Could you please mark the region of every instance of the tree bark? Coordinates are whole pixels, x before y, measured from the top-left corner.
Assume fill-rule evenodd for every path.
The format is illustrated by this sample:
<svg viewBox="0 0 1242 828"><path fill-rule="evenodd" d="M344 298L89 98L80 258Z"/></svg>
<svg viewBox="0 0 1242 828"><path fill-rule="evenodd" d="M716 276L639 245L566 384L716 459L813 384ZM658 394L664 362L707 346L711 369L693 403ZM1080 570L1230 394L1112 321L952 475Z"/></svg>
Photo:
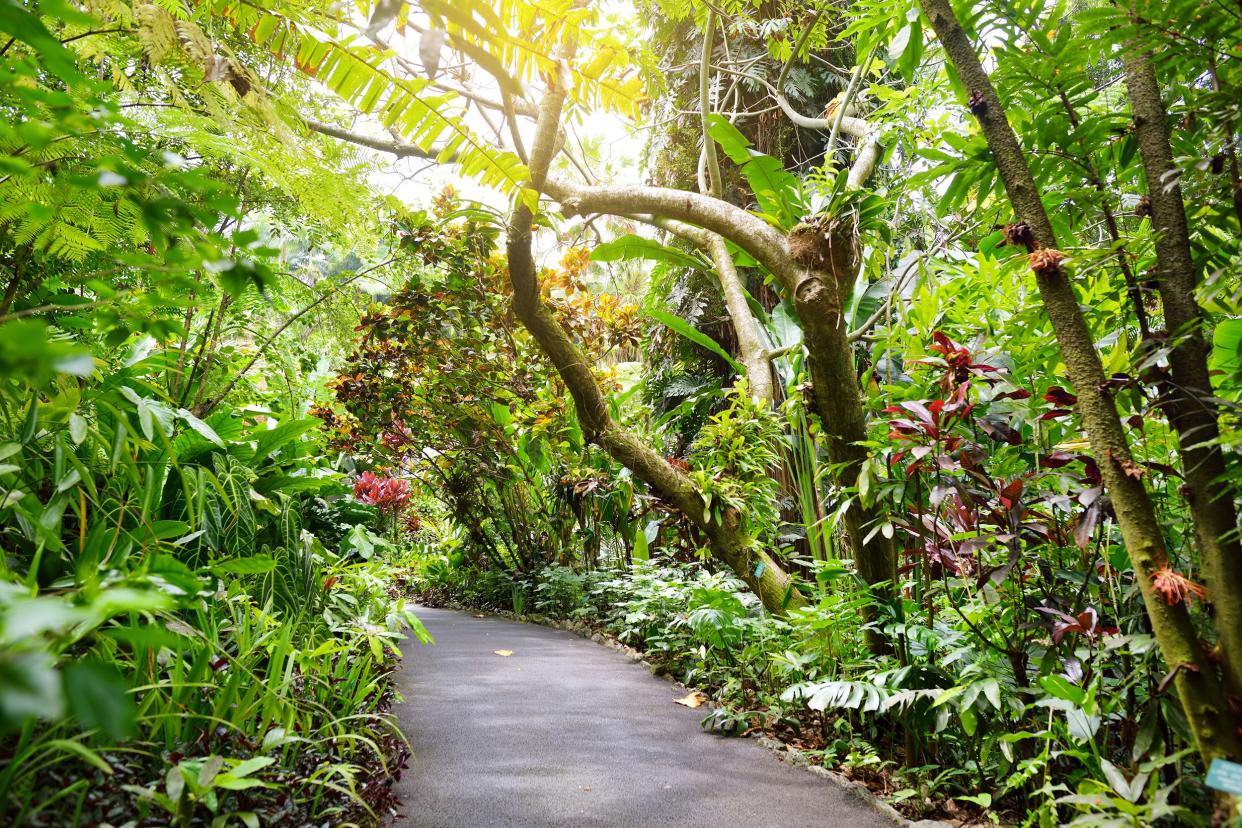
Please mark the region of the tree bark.
<svg viewBox="0 0 1242 828"><path fill-rule="evenodd" d="M921 6L970 97L970 108L977 118L1017 217L1031 228L1035 239L1031 261L1038 287L1078 397L1077 409L1111 497L1125 543L1156 639L1172 672L1180 701L1205 762L1218 757L1239 758L1238 739L1227 711L1222 687L1214 667L1209 663L1185 603L1168 604L1153 590L1153 575L1170 564L1158 518L1141 478L1141 469L1133 461L1120 419L1106 387L1103 369L1073 288L1056 258L1056 238L1022 149L972 42L961 26L948 0L920 0Z"/></svg>
<svg viewBox="0 0 1242 828"><path fill-rule="evenodd" d="M1209 376L1203 316L1196 295L1198 272L1191 253L1190 235L1179 178L1180 172L1173 160L1166 115L1155 70L1150 56L1132 44L1123 59L1138 146L1146 177L1155 242L1157 282L1172 347L1170 357L1172 380L1165 407L1180 444L1183 469L1204 571L1215 611L1214 620L1229 687L1234 696L1242 695L1242 546L1239 542L1232 488L1222 482L1229 469L1219 443L1218 407Z"/></svg>
<svg viewBox="0 0 1242 828"><path fill-rule="evenodd" d="M825 432L827 453L839 488L854 489L869 454L862 444L866 437L865 410L842 308L859 267L858 253L852 221L833 222L826 232L831 240L825 271L802 280L794 294L794 305L803 325L815 404ZM868 584L875 602L893 604L896 597L897 553L891 536L881 531L886 509L857 495L842 516L847 538L859 576ZM864 618L870 623L866 633L869 648L884 653L890 648L880 628L881 614L874 605L864 608Z"/></svg>

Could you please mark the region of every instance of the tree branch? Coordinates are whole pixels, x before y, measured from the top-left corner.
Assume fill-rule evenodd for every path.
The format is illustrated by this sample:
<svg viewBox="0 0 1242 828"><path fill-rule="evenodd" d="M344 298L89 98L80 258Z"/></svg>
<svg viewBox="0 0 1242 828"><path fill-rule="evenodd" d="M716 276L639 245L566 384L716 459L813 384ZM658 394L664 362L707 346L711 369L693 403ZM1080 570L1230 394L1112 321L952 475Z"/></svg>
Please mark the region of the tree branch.
<svg viewBox="0 0 1242 828"><path fill-rule="evenodd" d="M349 285L366 275L396 261L396 256L358 272L335 286L322 296L312 302L289 318L275 331L260 343L254 355L233 377L222 391L210 400L197 407L197 416L206 416L228 395L241 379L258 361L268 347L296 321Z"/></svg>
<svg viewBox="0 0 1242 828"><path fill-rule="evenodd" d="M709 7L704 34L699 76L699 103L706 164L707 182L706 194L718 198L722 195L722 181L719 160L715 143L709 134L709 95L711 75L711 60L716 21L715 9Z"/></svg>
<svg viewBox="0 0 1242 828"><path fill-rule="evenodd" d="M541 190L559 203L568 214L603 213L613 215L647 213L702 227L733 242L755 258L777 278L787 290L794 291L809 274L788 257L785 235L749 212L726 202L689 191L645 186L602 186L590 187L575 185L561 179L549 178Z"/></svg>
<svg viewBox="0 0 1242 828"><path fill-rule="evenodd" d="M303 117L302 122L310 131L382 152L394 155L399 158L416 157L441 163L437 153L423 149L412 143L395 139L369 136L309 118ZM442 161L450 164L458 157L454 154Z"/></svg>

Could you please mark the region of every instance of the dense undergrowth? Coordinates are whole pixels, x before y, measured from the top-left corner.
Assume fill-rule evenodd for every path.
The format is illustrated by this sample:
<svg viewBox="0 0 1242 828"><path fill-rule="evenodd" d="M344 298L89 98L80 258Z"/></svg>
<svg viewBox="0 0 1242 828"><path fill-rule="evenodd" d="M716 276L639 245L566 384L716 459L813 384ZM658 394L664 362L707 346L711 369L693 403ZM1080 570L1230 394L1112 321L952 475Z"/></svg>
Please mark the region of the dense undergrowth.
<svg viewBox="0 0 1242 828"><path fill-rule="evenodd" d="M220 122L236 93L213 85L194 90L168 118L148 118L134 105L171 93L177 79L143 70L119 87L102 79L156 56L125 28L134 18L122 15L112 40L94 42L95 75L22 4L0 8L0 110L0 275L0 547L0 824L26 826L376 825L395 809L391 790L409 750L390 716L400 639L423 630L393 586L391 517L354 483L350 457L326 454L323 424L307 415L348 332L351 315L341 303L362 267L337 234L352 202L344 197L322 213L295 186L221 139ZM70 28L99 22L71 4L45 3ZM302 173L331 172L357 184L356 169L329 156ZM154 18L149 7L137 15L146 38ZM231 125L245 134L259 123L244 119Z"/></svg>
<svg viewBox="0 0 1242 828"><path fill-rule="evenodd" d="M0 599L2 622L0 720L9 733L0 747L0 812L11 825L374 824L395 806L389 792L409 750L388 714L395 697L392 679L405 629L422 630L394 586L394 567L383 560L379 510L356 501L342 477L315 458L314 420L288 419L280 423L226 409L202 419L174 411L150 381L163 367L157 356L114 367L100 380L74 384L72 409L55 400L27 403L21 430L4 444L14 477L8 492L22 494L5 534L16 547ZM29 506L40 496L51 499L35 511Z"/></svg>
<svg viewBox="0 0 1242 828"><path fill-rule="evenodd" d="M1091 686L1093 708L1083 704L1069 680L1043 682L1023 700L986 655L975 650L962 630L943 623L928 629L911 648L911 659L870 657L855 619L862 591L843 601L841 591L814 590L814 605L783 619L767 615L738 579L694 565L643 563L622 570L608 569L579 573L560 566L542 570L527 578L456 570L442 556L424 558L411 585L423 602L510 611L521 615L586 622L642 652L655 669L708 693L717 707L702 724L732 735L770 734L811 760L865 784L912 819L952 819L967 824L1117 824L1150 825L1162 819L1194 825L1209 793L1200 787L1173 792L1160 773L1185 757L1145 759L1137 777L1129 779L1107 757L1135 747L1125 745L1124 676L1107 658L1093 658L1087 667L1106 676ZM1007 757L1025 751L1020 774L1007 775ZM914 630L926 618L907 618L900 631ZM1053 814L1075 813L1069 821Z"/></svg>

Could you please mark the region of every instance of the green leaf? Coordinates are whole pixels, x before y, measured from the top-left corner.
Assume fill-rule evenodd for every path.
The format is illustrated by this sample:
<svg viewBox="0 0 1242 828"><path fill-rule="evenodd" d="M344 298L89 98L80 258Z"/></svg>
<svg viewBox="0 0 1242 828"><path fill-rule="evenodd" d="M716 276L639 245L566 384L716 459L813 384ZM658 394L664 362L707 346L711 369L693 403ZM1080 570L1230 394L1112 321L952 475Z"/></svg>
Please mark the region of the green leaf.
<svg viewBox="0 0 1242 828"><path fill-rule="evenodd" d="M635 560L649 560L649 547L645 529L639 524L633 540L632 557Z"/></svg>
<svg viewBox="0 0 1242 828"><path fill-rule="evenodd" d="M648 312L652 318L669 328L678 334L724 359L737 373L745 375L745 368L735 360L715 341L676 315L658 309L654 309Z"/></svg>
<svg viewBox="0 0 1242 828"><path fill-rule="evenodd" d="M29 443L34 437L38 428L39 397L36 395L31 397L21 434L22 434L20 442L24 444Z"/></svg>
<svg viewBox="0 0 1242 828"><path fill-rule="evenodd" d="M598 246L591 253L590 260L600 262L625 261L642 259L666 263L676 266L703 270L707 265L698 257L647 238L632 234L627 234Z"/></svg>
<svg viewBox="0 0 1242 828"><path fill-rule="evenodd" d="M80 445L86 437L87 429L87 421L81 414L74 412L70 414L68 424L71 439L75 445Z"/></svg>
<svg viewBox="0 0 1242 828"><path fill-rule="evenodd" d="M390 545L386 540L368 531L364 525L354 525L342 542L343 549L348 552L354 552L364 560L370 560L374 554L377 547L386 547Z"/></svg>
<svg viewBox="0 0 1242 828"><path fill-rule="evenodd" d="M260 461L287 444L297 439L320 424L320 420L313 418L305 418L285 421L270 429L259 431L255 437L256 451L252 462L257 465Z"/></svg>
<svg viewBox="0 0 1242 828"><path fill-rule="evenodd" d="M972 709L968 708L964 708L959 711L959 715L964 732L969 736L973 736L976 731L978 723L978 717Z"/></svg>
<svg viewBox="0 0 1242 828"><path fill-rule="evenodd" d="M126 739L133 735L136 716L136 709L125 682L115 666L99 660L87 660L68 665L63 671L63 689L70 713L87 729L98 729L114 740Z"/></svg>
<svg viewBox="0 0 1242 828"><path fill-rule="evenodd" d="M1068 701L1075 705L1080 706L1086 701L1086 695L1083 690L1059 675L1042 676L1039 680L1044 690L1050 695L1061 700Z"/></svg>
<svg viewBox="0 0 1242 828"><path fill-rule="evenodd" d="M745 137L733 124L720 114L713 114L708 116L708 133L735 164L742 165L750 160L750 142Z"/></svg>
<svg viewBox="0 0 1242 828"><path fill-rule="evenodd" d="M216 574L230 573L240 575L265 574L274 570L276 565L275 559L269 555L254 555L252 556L235 558L219 562L211 565L210 570Z"/></svg>
<svg viewBox="0 0 1242 828"><path fill-rule="evenodd" d="M239 763L226 773L236 778L244 778L255 772L271 765L275 762L275 758L264 756L250 758Z"/></svg>
<svg viewBox="0 0 1242 828"><path fill-rule="evenodd" d="M947 689L938 695L932 705L933 709L943 706L953 699L965 692L967 686L959 685Z"/></svg>
<svg viewBox="0 0 1242 828"><path fill-rule="evenodd" d="M110 775L114 772L112 768L99 754L77 741L68 739L52 739L45 743L47 748L73 753L88 763L106 774Z"/></svg>
<svg viewBox="0 0 1242 828"><path fill-rule="evenodd" d="M185 421L190 427L195 432L211 443L219 447L224 447L224 443L220 436L207 423L195 416L190 412L183 408L177 410L177 416Z"/></svg>
<svg viewBox="0 0 1242 828"><path fill-rule="evenodd" d="M1211 367L1230 376L1234 376L1242 367L1242 319L1224 319L1217 324L1213 336L1213 345L1211 355Z"/></svg>

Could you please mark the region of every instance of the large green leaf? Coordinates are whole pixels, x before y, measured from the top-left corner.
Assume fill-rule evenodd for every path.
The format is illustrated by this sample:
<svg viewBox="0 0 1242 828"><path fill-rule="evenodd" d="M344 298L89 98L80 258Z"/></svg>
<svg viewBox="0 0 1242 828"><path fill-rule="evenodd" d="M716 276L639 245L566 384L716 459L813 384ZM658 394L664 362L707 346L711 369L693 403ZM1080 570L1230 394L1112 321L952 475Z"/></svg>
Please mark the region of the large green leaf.
<svg viewBox="0 0 1242 828"><path fill-rule="evenodd" d="M591 253L590 260L606 262L642 259L666 263L681 267L704 269L706 264L696 256L647 238L631 234L627 234L612 241L597 246Z"/></svg>
<svg viewBox="0 0 1242 828"><path fill-rule="evenodd" d="M86 729L98 729L113 739L123 739L132 735L137 712L132 698L128 693L128 686L115 666L107 662L96 660L85 660L70 664L64 670L62 675L64 692L70 711Z"/></svg>
<svg viewBox="0 0 1242 828"><path fill-rule="evenodd" d="M736 127L721 115L714 114L708 117L708 132L731 160L738 165L748 182L761 210L784 229L792 228L806 210L799 179L785 169L779 160L752 150L749 142Z"/></svg>
<svg viewBox="0 0 1242 828"><path fill-rule="evenodd" d="M734 164L743 165L751 159L750 142L730 121L718 114L708 115L708 132Z"/></svg>
<svg viewBox="0 0 1242 828"><path fill-rule="evenodd" d="M276 561L271 555L259 554L225 560L214 563L210 568L213 573L218 574L225 573L238 575L265 574L276 568Z"/></svg>
<svg viewBox="0 0 1242 828"><path fill-rule="evenodd" d="M191 428L182 431L173 441L173 453L179 463L186 464L196 461L205 454L217 448L219 445L209 440L191 424ZM234 442L241 437L243 429L242 420L227 410L212 415L201 421L205 425L224 443Z"/></svg>
<svg viewBox="0 0 1242 828"><path fill-rule="evenodd" d="M1242 319L1225 319L1217 324L1213 336L1213 346L1211 356L1212 368L1231 376L1237 373L1242 366Z"/></svg>
<svg viewBox="0 0 1242 828"><path fill-rule="evenodd" d="M739 374L745 374L745 369L722 348L717 342L682 319L670 313L659 310L650 310L650 316L675 332L726 360Z"/></svg>
<svg viewBox="0 0 1242 828"><path fill-rule="evenodd" d="M255 441L256 449L252 463L257 465L260 461L279 449L300 437L317 426L320 421L314 418L305 418L281 422L274 428L261 431L257 434Z"/></svg>

